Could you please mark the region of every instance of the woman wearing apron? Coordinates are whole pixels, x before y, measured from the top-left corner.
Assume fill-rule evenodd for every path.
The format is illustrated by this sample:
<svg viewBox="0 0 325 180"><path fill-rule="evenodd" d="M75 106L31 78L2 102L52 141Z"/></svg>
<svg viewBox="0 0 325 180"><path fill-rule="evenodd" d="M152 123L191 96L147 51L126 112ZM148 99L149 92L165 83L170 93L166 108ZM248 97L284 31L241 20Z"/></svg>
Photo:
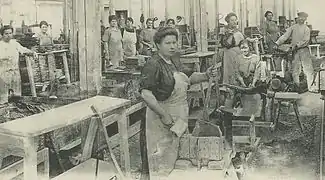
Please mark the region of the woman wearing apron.
<svg viewBox="0 0 325 180"><path fill-rule="evenodd" d="M120 66L120 62L123 61L123 57L124 53L123 54L122 37L121 32L119 28L118 29L117 18L115 15L110 15L109 18L110 27L109 28L105 30L103 37L104 44L104 48L107 59L109 59L110 62L113 67L117 67Z"/></svg>
<svg viewBox="0 0 325 180"><path fill-rule="evenodd" d="M265 16L266 20L262 29L262 32L265 37L265 41L267 46L267 50L269 54L272 54L274 51L274 46L276 45L275 43L279 37L279 36L280 31L277 25L273 20L273 14L271 11L267 11L265 14Z"/></svg>
<svg viewBox="0 0 325 180"><path fill-rule="evenodd" d="M136 45L137 39L136 30L133 26L133 19L130 17L128 17L127 20L126 25L123 36L123 43L124 55L127 57L131 57L136 55Z"/></svg>
<svg viewBox="0 0 325 180"><path fill-rule="evenodd" d="M4 26L1 30L2 39L0 42L0 86L1 84L0 93L0 103L4 103L8 101L9 90L16 95L21 96L21 80L19 68L19 53L24 54L22 53L27 53L34 54L35 59L37 56L36 52L34 52L20 45L16 40L12 39L13 33L13 28L10 26Z"/></svg>
<svg viewBox="0 0 325 180"><path fill-rule="evenodd" d="M49 26L47 22L45 21L41 21L39 26L40 26L41 31L40 32L40 33L34 35L34 37L36 37L39 41L39 45L42 46L48 46L53 45L53 40L52 36L48 33L48 26Z"/></svg>
<svg viewBox="0 0 325 180"><path fill-rule="evenodd" d="M177 42L178 36L177 31L173 28L167 27L163 27L155 34L154 39L158 52L153 55L151 60L146 63L142 71L140 86L140 91L143 98L147 105L146 118L146 133L150 180L161 179L166 179L173 169L178 155L179 139L184 134L187 129L187 126L189 110L187 99L187 90L190 84L197 83L208 80L210 76L216 76L217 70L211 66L206 73L201 73L195 72L189 77L183 73L185 70L182 66L178 54ZM177 126L178 127L176 131L173 129Z"/></svg>
<svg viewBox="0 0 325 180"><path fill-rule="evenodd" d="M157 30L153 29L153 19L149 18L148 18L146 22L147 28L144 29L140 32L139 41L141 45L141 54L144 55L150 56L152 55L151 51L155 49L153 38L153 37Z"/></svg>

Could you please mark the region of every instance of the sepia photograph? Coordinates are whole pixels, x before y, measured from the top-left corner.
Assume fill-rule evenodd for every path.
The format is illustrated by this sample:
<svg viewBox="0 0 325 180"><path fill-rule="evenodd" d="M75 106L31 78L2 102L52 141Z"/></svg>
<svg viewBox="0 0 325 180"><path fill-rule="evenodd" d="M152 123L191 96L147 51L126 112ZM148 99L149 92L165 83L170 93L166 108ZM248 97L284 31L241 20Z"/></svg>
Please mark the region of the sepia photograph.
<svg viewBox="0 0 325 180"><path fill-rule="evenodd" d="M325 39L324 0L79 0L0 0L0 180L208 180L325 180Z"/></svg>

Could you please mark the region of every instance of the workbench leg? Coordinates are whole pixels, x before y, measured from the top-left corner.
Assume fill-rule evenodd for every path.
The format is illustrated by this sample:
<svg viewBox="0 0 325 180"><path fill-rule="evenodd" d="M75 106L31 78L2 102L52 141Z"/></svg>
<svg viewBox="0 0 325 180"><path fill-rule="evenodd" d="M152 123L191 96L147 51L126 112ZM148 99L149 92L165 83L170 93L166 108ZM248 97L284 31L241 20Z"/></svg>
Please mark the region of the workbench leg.
<svg viewBox="0 0 325 180"><path fill-rule="evenodd" d="M304 132L304 128L302 122L300 121L298 107L296 100L294 103L293 101L293 106L297 121L298 121L298 124L302 132Z"/></svg>
<svg viewBox="0 0 325 180"><path fill-rule="evenodd" d="M131 174L129 173L131 172L130 163L129 145L128 140L128 119L125 113L121 113L120 119L118 121L118 130L121 137L120 142L121 161L122 168L124 166L127 178L128 176L129 178Z"/></svg>
<svg viewBox="0 0 325 180"><path fill-rule="evenodd" d="M24 149L24 161L23 159L24 165L24 180L36 180L38 179L37 172L37 144L34 137L27 137L23 139Z"/></svg>
<svg viewBox="0 0 325 180"><path fill-rule="evenodd" d="M46 152L44 156L44 169L43 178L44 180L48 180L50 179L49 172L50 172L49 165L49 150L48 148L44 148L46 149Z"/></svg>
<svg viewBox="0 0 325 180"><path fill-rule="evenodd" d="M70 84L71 83L69 70L67 58L66 52L64 52L63 54L62 52L62 56L61 54L62 58L64 67L65 78L67 82L67 84Z"/></svg>

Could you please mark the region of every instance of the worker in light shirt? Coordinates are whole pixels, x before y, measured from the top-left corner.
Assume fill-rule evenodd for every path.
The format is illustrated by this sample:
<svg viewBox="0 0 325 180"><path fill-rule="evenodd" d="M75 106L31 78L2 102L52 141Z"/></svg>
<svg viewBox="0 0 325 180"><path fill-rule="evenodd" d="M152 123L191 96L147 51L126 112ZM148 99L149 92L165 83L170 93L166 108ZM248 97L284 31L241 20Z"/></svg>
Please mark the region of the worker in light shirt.
<svg viewBox="0 0 325 180"><path fill-rule="evenodd" d="M37 55L36 52L30 50L24 47L17 42L13 37L13 28L7 25L2 28L0 32L2 36L0 43L0 75L1 85L5 87L0 87L0 103L6 103L8 100L9 93L13 93L15 95L21 96L21 80L19 68L19 54L24 54L26 53L33 54L36 59Z"/></svg>
<svg viewBox="0 0 325 180"><path fill-rule="evenodd" d="M312 88L313 74L314 71L312 63L311 54L310 54L308 46L310 41L310 29L305 23L306 20L308 16L308 14L304 12L299 12L298 14L297 23L287 29L287 31L276 41L276 45L275 48L284 43L287 39L292 38L291 47L292 50L294 54L294 58L292 62L292 72L293 80L299 87L299 77L301 72L303 72L306 76L307 80L308 90L311 92L316 92L316 90Z"/></svg>

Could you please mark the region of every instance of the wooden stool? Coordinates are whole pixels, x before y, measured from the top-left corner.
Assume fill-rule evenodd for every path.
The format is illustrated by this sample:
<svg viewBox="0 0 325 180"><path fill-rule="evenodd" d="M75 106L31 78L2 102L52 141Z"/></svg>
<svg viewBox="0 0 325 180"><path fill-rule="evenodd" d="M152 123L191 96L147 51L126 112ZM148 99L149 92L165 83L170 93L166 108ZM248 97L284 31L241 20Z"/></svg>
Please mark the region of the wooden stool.
<svg viewBox="0 0 325 180"><path fill-rule="evenodd" d="M317 59L321 58L320 55L320 44L312 44L308 46L310 54L312 54L312 48L316 48L316 57Z"/></svg>
<svg viewBox="0 0 325 180"><path fill-rule="evenodd" d="M95 179L96 161L96 159L89 159L64 173L52 179L55 180L70 180L74 179L83 180L88 180ZM98 175L97 180L103 180L116 179L113 177L117 177L115 178L119 180L118 173L114 171L115 168L113 164L106 162L100 160L98 166Z"/></svg>
<svg viewBox="0 0 325 180"><path fill-rule="evenodd" d="M299 118L299 115L298 106L297 102L300 98L298 93L284 92L280 93L276 93L274 97L274 99L278 101L278 113L276 118L274 122L273 120L273 124L276 126L278 123L279 118L281 113L281 107L283 107L282 103L285 102L287 102L293 105L294 110L297 121L298 124L302 132L304 132L304 128L302 123Z"/></svg>

